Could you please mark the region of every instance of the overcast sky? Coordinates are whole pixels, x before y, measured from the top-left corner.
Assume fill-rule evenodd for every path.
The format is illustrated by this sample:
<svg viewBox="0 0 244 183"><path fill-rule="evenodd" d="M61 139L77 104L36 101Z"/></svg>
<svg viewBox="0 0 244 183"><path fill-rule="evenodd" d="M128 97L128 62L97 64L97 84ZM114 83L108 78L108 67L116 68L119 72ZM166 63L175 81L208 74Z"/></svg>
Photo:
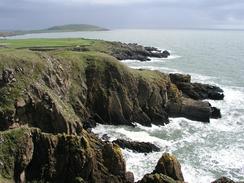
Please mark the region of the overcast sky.
<svg viewBox="0 0 244 183"><path fill-rule="evenodd" d="M93 24L109 28L193 28L244 28L244 0L0 0L0 30L15 29L33 29L44 28L55 25L82 23Z"/></svg>

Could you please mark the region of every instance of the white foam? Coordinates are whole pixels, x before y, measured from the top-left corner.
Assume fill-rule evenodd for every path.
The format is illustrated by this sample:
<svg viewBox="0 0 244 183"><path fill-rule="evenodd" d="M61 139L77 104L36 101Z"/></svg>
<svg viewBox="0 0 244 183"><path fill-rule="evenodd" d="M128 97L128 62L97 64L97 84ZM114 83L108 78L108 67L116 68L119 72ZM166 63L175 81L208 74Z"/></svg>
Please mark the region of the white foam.
<svg viewBox="0 0 244 183"><path fill-rule="evenodd" d="M216 179L215 178L212 174L208 173L207 172L197 168L198 167L193 167L188 164L184 164L182 163L181 165L182 171L185 181L185 182L192 183L209 183Z"/></svg>
<svg viewBox="0 0 244 183"><path fill-rule="evenodd" d="M127 64L134 63L141 63L139 64L143 63L141 64L146 63L162 63L166 61L164 60L171 60L181 58L181 56L177 55L171 55L166 58L163 58L149 57L150 59L150 61L144 61L136 60L128 59L119 61L123 63L129 63Z"/></svg>
<svg viewBox="0 0 244 183"><path fill-rule="evenodd" d="M155 62L153 63L157 62L155 63L160 62L164 62L166 60L171 60L181 58L181 56L177 55L171 55L166 58L163 58L149 57L151 60L147 62L153 62L151 63Z"/></svg>
<svg viewBox="0 0 244 183"><path fill-rule="evenodd" d="M126 60L122 60L119 62L126 63L141 63L143 61L136 60L132 60L128 59Z"/></svg>
<svg viewBox="0 0 244 183"><path fill-rule="evenodd" d="M142 65L138 66L139 65L134 66L130 65L128 66L134 69L145 69L152 70L156 70L167 73L173 73L173 72L177 73L178 71L178 70L165 67L157 66L146 65Z"/></svg>
<svg viewBox="0 0 244 183"><path fill-rule="evenodd" d="M124 156L126 160L126 167L127 171L130 171L134 173L135 181L137 181L141 179L145 174L150 173L154 170L154 168L156 165L159 158L161 157L162 153L162 152L151 153L147 154L141 153L135 153L129 150L125 149L126 150L122 150Z"/></svg>

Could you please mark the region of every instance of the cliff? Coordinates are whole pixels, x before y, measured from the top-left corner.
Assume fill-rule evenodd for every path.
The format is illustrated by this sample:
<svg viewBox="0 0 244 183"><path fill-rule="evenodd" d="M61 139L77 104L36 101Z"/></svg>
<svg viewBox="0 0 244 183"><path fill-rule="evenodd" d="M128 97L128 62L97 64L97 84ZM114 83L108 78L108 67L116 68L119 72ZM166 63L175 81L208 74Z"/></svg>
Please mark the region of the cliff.
<svg viewBox="0 0 244 183"><path fill-rule="evenodd" d="M0 166L0 182L60 182L58 183L75 182L79 183L82 182L121 183L125 182L125 164L120 149L115 145L105 143L99 140L94 136L84 131L78 136L64 134L52 135L54 134L43 133L38 129L24 127L6 131L7 132L0 133L1 144L0 155L1 168Z"/></svg>

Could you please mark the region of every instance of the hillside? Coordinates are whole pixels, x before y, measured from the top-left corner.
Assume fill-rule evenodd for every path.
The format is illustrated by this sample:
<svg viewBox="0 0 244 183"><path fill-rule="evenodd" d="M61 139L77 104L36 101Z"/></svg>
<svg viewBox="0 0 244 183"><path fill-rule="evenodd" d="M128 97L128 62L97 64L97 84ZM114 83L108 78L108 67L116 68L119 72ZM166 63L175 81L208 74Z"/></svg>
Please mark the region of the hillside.
<svg viewBox="0 0 244 183"><path fill-rule="evenodd" d="M18 31L0 32L0 37L5 37L19 35L31 34L38 33L48 33L63 32L67 32L92 31L108 31L108 29L93 25L83 24L66 24L68 25L54 26L49 28L37 30L34 30Z"/></svg>
<svg viewBox="0 0 244 183"><path fill-rule="evenodd" d="M54 26L47 29L42 30L45 31L59 31L63 32L78 31L104 31L108 30L108 29L93 25L83 24L67 24L69 25Z"/></svg>

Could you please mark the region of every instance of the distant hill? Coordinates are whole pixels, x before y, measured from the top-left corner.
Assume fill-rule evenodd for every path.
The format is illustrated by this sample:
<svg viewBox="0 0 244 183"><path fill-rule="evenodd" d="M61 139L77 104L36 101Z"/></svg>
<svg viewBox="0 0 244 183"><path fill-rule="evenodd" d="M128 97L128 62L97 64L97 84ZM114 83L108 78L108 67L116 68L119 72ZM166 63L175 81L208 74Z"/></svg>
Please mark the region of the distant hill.
<svg viewBox="0 0 244 183"><path fill-rule="evenodd" d="M47 33L64 32L71 32L88 31L107 31L110 29L103 28L98 26L86 24L70 24L66 25L54 26L46 29L34 30L20 31L2 32L0 30L0 37L5 37L19 35L29 34L40 33Z"/></svg>
<svg viewBox="0 0 244 183"><path fill-rule="evenodd" d="M82 24L70 24L68 25L54 26L47 29L42 30L45 31L59 31L63 32L76 31L104 31L108 30L108 29L100 27L94 25Z"/></svg>

